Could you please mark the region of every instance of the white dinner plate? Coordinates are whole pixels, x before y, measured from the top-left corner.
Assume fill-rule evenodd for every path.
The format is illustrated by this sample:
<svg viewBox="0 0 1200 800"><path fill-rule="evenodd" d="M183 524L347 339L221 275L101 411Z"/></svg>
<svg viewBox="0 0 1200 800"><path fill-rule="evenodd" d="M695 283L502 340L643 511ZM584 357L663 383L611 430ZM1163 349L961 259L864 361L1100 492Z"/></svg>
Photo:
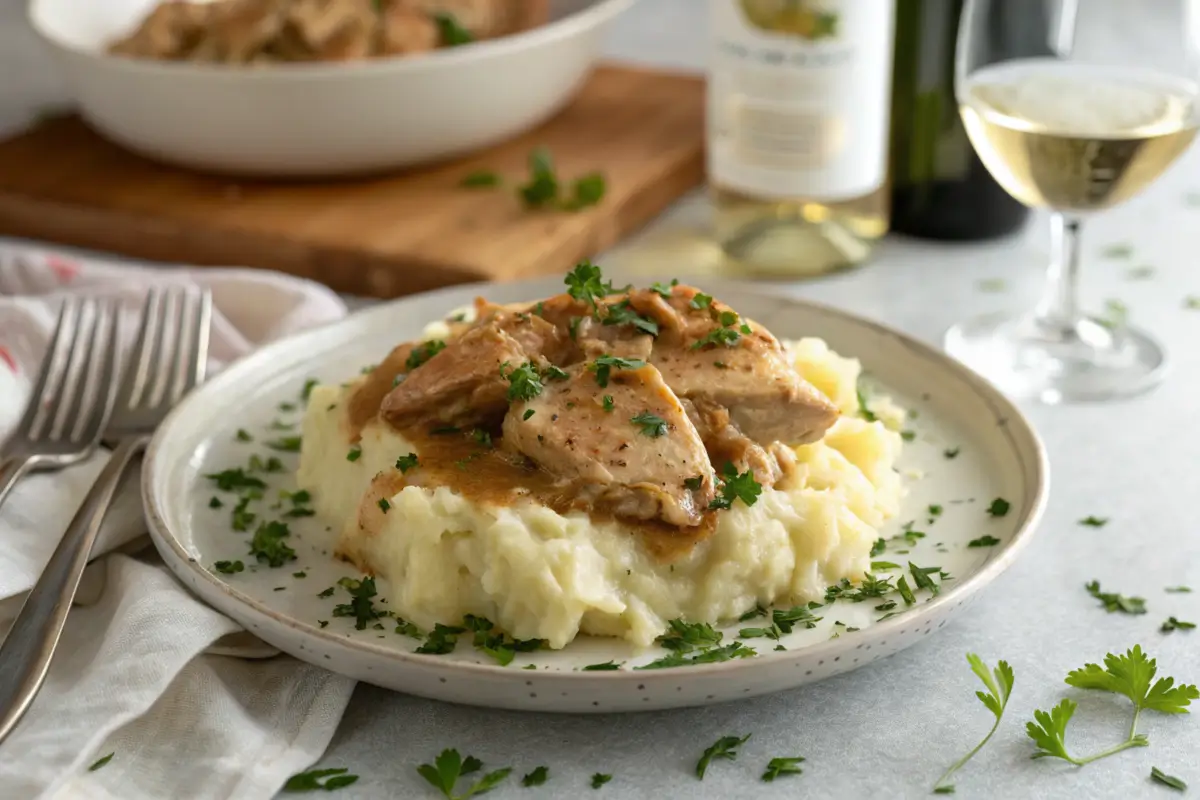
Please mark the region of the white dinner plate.
<svg viewBox="0 0 1200 800"><path fill-rule="evenodd" d="M351 566L331 557L334 533L315 518L290 520L297 560L277 569L255 564L247 554L248 535L230 529L230 507L208 508L215 489L205 475L245 464L252 454L280 457L286 470L274 474L271 490L292 489L298 455L262 449L273 421L299 421L305 380L346 381L402 341L417 338L426 324L480 295L502 303L547 296L563 289L558 279L506 284L455 287L380 305L331 325L279 341L234 364L190 395L160 427L146 455L142 487L151 535L167 564L197 595L285 653L354 678L412 694L474 705L555 712L612 712L696 705L779 691L870 664L918 642L939 629L1012 563L1033 533L1044 506L1048 484L1046 457L1039 439L1021 413L991 385L935 349L895 331L835 309L761 293L752 288L702 279L695 283L783 338L822 337L838 353L860 359L868 379L913 413L900 465L908 487L901 514L882 530L883 537L898 537L909 520L926 535L911 544L895 539L881 559L941 568L950 575L936 597L922 591L914 605L877 610L885 601L834 604L813 612L823 618L816 628L792 632L779 642L749 638L759 655L725 662L664 669L635 669L667 654L656 647L640 653L621 640L581 637L562 650L521 653L505 667L474 648L465 636L452 655L416 655L417 642L386 627L356 630L353 618L332 616L333 607L350 599L343 587L319 597L341 577L359 577ZM243 559L247 570L230 576L216 572L215 561ZM583 671L582 667L612 660L623 665L619 671ZM1009 503L1007 514L993 517L987 510L997 497ZM728 643L748 624L734 622L723 631ZM967 546L983 536L1000 540L994 546ZM238 428L250 432L255 442L238 442ZM387 585L380 581L379 599L387 599ZM943 509L931 523L930 505Z"/></svg>

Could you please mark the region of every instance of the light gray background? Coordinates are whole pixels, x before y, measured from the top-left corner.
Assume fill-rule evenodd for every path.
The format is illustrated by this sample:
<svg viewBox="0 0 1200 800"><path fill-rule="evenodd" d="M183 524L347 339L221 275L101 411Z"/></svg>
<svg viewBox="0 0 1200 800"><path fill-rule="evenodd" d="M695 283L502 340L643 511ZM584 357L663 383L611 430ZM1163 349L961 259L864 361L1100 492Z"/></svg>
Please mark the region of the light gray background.
<svg viewBox="0 0 1200 800"><path fill-rule="evenodd" d="M1062 681L1068 670L1139 643L1158 659L1164 673L1192 683L1200 681L1200 631L1160 634L1157 626L1169 615L1200 621L1200 594L1167 595L1164 586L1188 583L1200 591L1200 424L1200 311L1183 308L1185 295L1200 295L1200 207L1184 200L1200 188L1200 152L1194 150L1145 196L1094 221L1086 230L1085 297L1090 308L1116 297L1131 307L1131 319L1152 329L1170 346L1174 369L1164 387L1146 397L1118 404L1061 408L1026 407L1049 448L1054 487L1040 534L1022 559L954 624L910 651L854 673L787 693L710 708L622 716L568 717L480 710L425 701L361 685L322 765L347 766L362 779L338 798L433 797L413 768L451 745L494 766L514 765L517 776L542 763L551 767L550 783L529 791L512 782L489 797L591 797L588 778L598 770L615 776L595 797L736 798L863 796L923 796L943 769L976 743L990 726L991 715L972 697L977 685L963 658L966 651L1012 662L1017 686L1002 730L958 778L959 797L1128 798L1171 793L1147 780L1151 764L1200 786L1200 720L1145 714L1141 727L1153 744L1085 767L1028 759L1033 749L1022 728L1035 708L1048 708L1068 693L1082 704L1067 741L1073 752L1090 753L1121 739L1128 722L1127 702L1068 690ZM944 328L966 315L1033 304L1046 255L1044 219L1016 237L985 245L950 245L890 237L867 269L782 290L837 305L935 342ZM679 68L702 69L706 50L704 3L699 0L643 0L614 27L607 52L614 57ZM0 130L15 128L63 96L51 66L23 26L20 0L0 0ZM1103 48L1121 48L1150 61L1177 28L1157 16L1150 4L1123 0L1087 0L1084 8L1103 7L1087 24ZM702 196L681 203L652 228L601 263L640 259L704 224ZM1140 617L1106 614L1082 588L1092 578L1109 589L1144 596L1151 613ZM723 734L754 734L736 762L718 762L701 783L691 773L701 751ZM765 785L757 779L769 757L795 754L805 756L805 775ZM1105 245L1128 242L1135 248L1132 260L1103 259ZM1113 519L1101 530L1079 526L1075 521L1091 513ZM1156 268L1153 279L1132 281L1125 273L1140 264ZM1004 278L1006 292L983 293L980 280ZM660 271L689 271L677 255Z"/></svg>

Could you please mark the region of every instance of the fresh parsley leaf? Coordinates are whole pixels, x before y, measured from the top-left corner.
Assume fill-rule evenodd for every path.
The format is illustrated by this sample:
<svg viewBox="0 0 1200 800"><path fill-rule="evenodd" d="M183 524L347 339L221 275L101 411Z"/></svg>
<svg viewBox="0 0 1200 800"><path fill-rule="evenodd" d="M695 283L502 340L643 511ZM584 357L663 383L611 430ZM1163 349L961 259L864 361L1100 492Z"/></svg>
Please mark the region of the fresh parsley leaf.
<svg viewBox="0 0 1200 800"><path fill-rule="evenodd" d="M411 452L406 455L398 457L395 464L396 468L403 474L410 470L419 466L419 459L416 454Z"/></svg>
<svg viewBox="0 0 1200 800"><path fill-rule="evenodd" d="M351 598L351 602L334 606L332 614L336 617L354 617L356 630L364 630L369 623L387 615L383 612L375 610L372 598L377 595L376 583L373 577L365 577L359 580L345 577L338 581L338 585L346 589Z"/></svg>
<svg viewBox="0 0 1200 800"><path fill-rule="evenodd" d="M422 764L417 767L418 774L450 800L462 800L485 793L496 787L512 772L512 768L505 768L485 774L461 794L454 794L458 779L483 769L483 763L470 755L464 760L456 749L446 749L436 757L433 764Z"/></svg>
<svg viewBox="0 0 1200 800"><path fill-rule="evenodd" d="M957 457L960 453L960 448L948 448L943 451L943 455L947 460L951 460Z"/></svg>
<svg viewBox="0 0 1200 800"><path fill-rule="evenodd" d="M640 670L682 667L700 664L724 662L736 658L747 658L757 656L757 651L736 641L727 645L716 647L706 647L691 655L686 655L680 652L674 652L667 656L633 669Z"/></svg>
<svg viewBox="0 0 1200 800"><path fill-rule="evenodd" d="M499 186L502 182L499 174L490 170L477 170L466 175L462 178L459 185L465 188L491 188Z"/></svg>
<svg viewBox="0 0 1200 800"><path fill-rule="evenodd" d="M631 418L631 422L640 429L640 433L651 438L658 438L667 434L668 430L668 425L666 421L660 417L648 411L644 411Z"/></svg>
<svg viewBox="0 0 1200 800"><path fill-rule="evenodd" d="M975 694L995 717L995 722L982 741L962 758L950 766L935 783L934 791L938 793L953 793L953 784L948 783L949 778L984 747L998 728L1014 685L1014 672L1006 661L1000 660L991 671L978 655L968 652L967 659L971 669L984 685L987 691L980 691Z"/></svg>
<svg viewBox="0 0 1200 800"><path fill-rule="evenodd" d="M1168 593L1191 593L1192 589L1187 586L1175 586L1173 587L1167 587L1164 591Z"/></svg>
<svg viewBox="0 0 1200 800"><path fill-rule="evenodd" d="M361 447L358 445L353 445L347 453L346 460L350 462L354 462L358 461L362 453Z"/></svg>
<svg viewBox="0 0 1200 800"><path fill-rule="evenodd" d="M1034 759L1049 757L1059 758L1075 764L1081 763L1068 754L1065 747L1065 736L1066 728L1077 707L1075 703L1069 699L1064 699L1049 712L1037 709L1034 713L1034 720L1027 723L1026 728L1027 736L1032 739L1038 749L1033 755Z"/></svg>
<svg viewBox="0 0 1200 800"><path fill-rule="evenodd" d="M261 523L251 538L249 554L255 556L257 561L266 563L273 568L282 567L285 563L296 559L296 553L284 540L290 536L290 530L286 523L272 521Z"/></svg>
<svg viewBox="0 0 1200 800"><path fill-rule="evenodd" d="M985 535L985 536L969 541L967 547L970 548L981 548L994 546L1001 543L1001 540L990 535Z"/></svg>
<svg viewBox="0 0 1200 800"><path fill-rule="evenodd" d="M1102 527L1108 523L1110 519L1093 516L1088 516L1078 521L1080 525L1092 527Z"/></svg>
<svg viewBox="0 0 1200 800"><path fill-rule="evenodd" d="M739 499L747 506L753 506L762 492L762 486L755 480L753 472L749 470L739 474L732 462L727 462L722 471L722 479L718 488L719 495L712 500L709 509L730 509L734 500Z"/></svg>
<svg viewBox="0 0 1200 800"><path fill-rule="evenodd" d="M760 617L766 617L768 614L767 610L760 604L756 604L754 608L741 615L738 619L739 622L743 622Z"/></svg>
<svg viewBox="0 0 1200 800"><path fill-rule="evenodd" d="M349 774L347 768L328 768L314 770L294 775L288 779L283 788L283 792L296 793L321 790L331 791L351 785L357 781L360 776Z"/></svg>
<svg viewBox="0 0 1200 800"><path fill-rule="evenodd" d="M712 308L713 296L700 292L699 292L689 301L689 306L694 309L701 310Z"/></svg>
<svg viewBox="0 0 1200 800"><path fill-rule="evenodd" d="M986 513L995 518L1003 517L1007 514L1011 506L1009 502L1002 498L995 498L989 506Z"/></svg>
<svg viewBox="0 0 1200 800"><path fill-rule="evenodd" d="M240 560L230 561L226 560L214 562L213 568L219 573L224 574L232 574L239 573L244 571L244 563Z"/></svg>
<svg viewBox="0 0 1200 800"><path fill-rule="evenodd" d="M273 440L269 440L264 443L266 447L279 451L290 452L300 452L302 445L302 438L298 436L283 437Z"/></svg>
<svg viewBox="0 0 1200 800"><path fill-rule="evenodd" d="M1142 597L1127 597L1117 593L1103 592L1098 581L1093 581L1085 584L1085 588L1091 596L1102 602L1105 608L1109 613L1120 612L1128 614L1146 614L1145 601Z"/></svg>
<svg viewBox="0 0 1200 800"><path fill-rule="evenodd" d="M317 597L322 599L332 597L336 590L334 586L331 586L316 594Z"/></svg>
<svg viewBox="0 0 1200 800"><path fill-rule="evenodd" d="M1187 790L1187 786L1186 782L1179 778L1164 773L1156 767L1152 767L1150 775L1151 780L1182 792Z"/></svg>
<svg viewBox="0 0 1200 800"><path fill-rule="evenodd" d="M218 473L209 474L205 477L215 482L218 489L222 491L233 492L243 492L247 490L258 490L265 489L267 484L260 479L249 474L241 468L228 469Z"/></svg>
<svg viewBox="0 0 1200 800"><path fill-rule="evenodd" d="M386 514L390 510L391 506L390 501L386 498L380 498L377 503L382 512Z"/></svg>
<svg viewBox="0 0 1200 800"><path fill-rule="evenodd" d="M611 281L604 281L601 268L587 260L578 263L570 273L565 277L564 282L568 288L567 292L569 296L590 305L595 314L598 310L598 301L603 298L615 292Z"/></svg>
<svg viewBox="0 0 1200 800"><path fill-rule="evenodd" d="M447 344L444 340L436 339L422 342L413 347L406 360L405 366L408 371L413 371L425 364L435 355L445 349Z"/></svg>
<svg viewBox="0 0 1200 800"><path fill-rule="evenodd" d="M236 433L235 437L237 441L242 442L252 442L253 438L250 433L243 429L239 428Z"/></svg>
<svg viewBox="0 0 1200 800"><path fill-rule="evenodd" d="M718 317L719 326L713 329L692 344L692 349L702 349L710 346L734 347L742 335L751 333L749 326L743 323L739 325L739 319L737 314L731 311L724 311Z"/></svg>
<svg viewBox="0 0 1200 800"><path fill-rule="evenodd" d="M906 579L904 576L900 576L897 581L897 591L901 596L907 606L911 606L915 604L915 596Z"/></svg>
<svg viewBox="0 0 1200 800"><path fill-rule="evenodd" d="M1174 616L1170 616L1160 627L1160 632L1167 633L1177 630L1188 630L1197 628L1197 623L1180 620Z"/></svg>
<svg viewBox="0 0 1200 800"><path fill-rule="evenodd" d="M700 647L719 645L723 637L722 633L716 630L709 623L689 623L679 618L668 621L668 631L656 638L656 642L665 649L681 652L688 652Z"/></svg>
<svg viewBox="0 0 1200 800"><path fill-rule="evenodd" d="M631 306L628 299L614 305L608 306L602 324L611 326L627 324L639 331L656 337L659 333L659 326L656 322L637 313Z"/></svg>
<svg viewBox="0 0 1200 800"><path fill-rule="evenodd" d="M613 671L620 670L621 666L614 661L611 660L606 662L588 665L582 667L582 671Z"/></svg>
<svg viewBox="0 0 1200 800"><path fill-rule="evenodd" d="M1104 247L1100 252L1101 258L1114 259L1120 259L1132 257L1133 249L1131 245L1127 243L1115 243Z"/></svg>
<svg viewBox="0 0 1200 800"><path fill-rule="evenodd" d="M602 409L606 412L610 413L614 410L615 406L614 398L610 395L604 395L602 399Z"/></svg>
<svg viewBox="0 0 1200 800"><path fill-rule="evenodd" d="M657 282L651 284L651 290L658 294L665 299L670 299L673 294L673 288L678 285L679 281L677 279L673 279L669 284L664 284Z"/></svg>
<svg viewBox="0 0 1200 800"><path fill-rule="evenodd" d="M608 387L611 370L615 369L624 370L633 370L640 369L646 366L646 361L639 359L627 359L606 354L600 356L588 365L587 369L595 373L597 384L602 388Z"/></svg>
<svg viewBox="0 0 1200 800"><path fill-rule="evenodd" d="M524 364L511 370L505 375L505 365L501 365L501 376L509 381L509 387L507 391L507 398L511 402L532 400L543 392L544 386L536 366L531 360Z"/></svg>
<svg viewBox="0 0 1200 800"><path fill-rule="evenodd" d="M452 652L456 649L458 635L465 633L465 628L457 626L448 626L436 623L434 629L428 634L424 643L415 650L416 653L438 655L444 655Z"/></svg>
<svg viewBox="0 0 1200 800"><path fill-rule="evenodd" d="M111 751L110 753L100 758L94 762L88 767L88 771L91 772L97 771L109 763L116 753Z"/></svg>
<svg viewBox="0 0 1200 800"><path fill-rule="evenodd" d="M803 757L795 756L797 757L775 757L770 760L761 778L763 782L773 782L776 778L791 775L797 775L802 774L802 770L798 765L805 760Z"/></svg>
<svg viewBox="0 0 1200 800"><path fill-rule="evenodd" d="M545 207L557 202L559 194L559 184L555 172L551 152L545 147L538 147L531 151L528 157L528 165L530 174L529 181L518 188L518 193L526 207L534 209Z"/></svg>
<svg viewBox="0 0 1200 800"><path fill-rule="evenodd" d="M543 785L546 781L548 777L548 767L544 766L538 766L532 771L524 776L521 782L524 787L530 787Z"/></svg>
<svg viewBox="0 0 1200 800"><path fill-rule="evenodd" d="M869 556L874 557L883 553L886 551L886 540L881 537L874 542Z"/></svg>
<svg viewBox="0 0 1200 800"><path fill-rule="evenodd" d="M460 24L455 16L446 12L433 14L433 18L439 29L440 40L443 46L452 47L464 45L473 42L474 38L469 31Z"/></svg>
<svg viewBox="0 0 1200 800"><path fill-rule="evenodd" d="M590 784L592 789L598 789L605 784L612 780L612 775L610 774L594 773L591 778Z"/></svg>
<svg viewBox="0 0 1200 800"><path fill-rule="evenodd" d="M222 508L224 504L219 497L214 496L210 498L208 505L209 508L217 509Z"/></svg>
<svg viewBox="0 0 1200 800"><path fill-rule="evenodd" d="M861 385L856 388L856 395L858 406L858 413L861 418L869 422L873 422L878 421L878 417L869 407L868 401Z"/></svg>
<svg viewBox="0 0 1200 800"><path fill-rule="evenodd" d="M927 589L934 595L940 594L940 585L932 579L929 575L942 573L940 567L921 568L909 561L908 565L910 573L917 589ZM944 581L945 577L943 574L942 578Z"/></svg>
<svg viewBox="0 0 1200 800"><path fill-rule="evenodd" d="M397 624L394 629L395 633L419 640L423 638L422 632L415 624L398 617L396 617Z"/></svg>
<svg viewBox="0 0 1200 800"><path fill-rule="evenodd" d="M572 184L571 197L562 203L561 207L568 211L577 211L598 204L603 198L607 189L605 176L599 172L592 172L575 179Z"/></svg>
<svg viewBox="0 0 1200 800"><path fill-rule="evenodd" d="M744 736L723 736L712 745L705 749L695 768L697 778L702 780L711 762L715 759L735 760L738 754L737 749L750 738L751 733Z"/></svg>

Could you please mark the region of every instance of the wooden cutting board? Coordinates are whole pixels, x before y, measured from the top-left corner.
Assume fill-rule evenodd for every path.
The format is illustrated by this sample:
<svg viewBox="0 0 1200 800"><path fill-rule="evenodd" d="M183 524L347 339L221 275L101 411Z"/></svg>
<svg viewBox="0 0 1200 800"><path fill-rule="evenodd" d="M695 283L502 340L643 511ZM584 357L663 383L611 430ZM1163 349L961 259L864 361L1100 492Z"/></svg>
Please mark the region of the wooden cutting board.
<svg viewBox="0 0 1200 800"><path fill-rule="evenodd" d="M329 182L254 181L201 174L158 164L129 153L99 137L75 117L54 119L0 145L0 234L34 238L165 262L207 265L249 265L311 278L340 291L378 297L397 296L455 283L512 279L564 271L579 260L611 246L703 180L703 81L697 77L610 66L599 67L573 103L551 121L509 143L457 162L372 178ZM551 149L560 181L600 169L606 177L607 192L599 206L576 212L524 210L513 188L526 178L528 153L541 144ZM464 189L459 184L464 175L483 168L503 174L507 185L497 189Z"/></svg>

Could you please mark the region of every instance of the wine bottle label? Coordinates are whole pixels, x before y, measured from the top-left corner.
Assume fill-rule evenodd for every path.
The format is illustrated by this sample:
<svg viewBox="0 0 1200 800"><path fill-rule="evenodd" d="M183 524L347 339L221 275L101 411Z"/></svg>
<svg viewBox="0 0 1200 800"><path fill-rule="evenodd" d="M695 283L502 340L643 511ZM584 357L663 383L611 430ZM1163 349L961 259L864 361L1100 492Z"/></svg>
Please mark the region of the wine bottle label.
<svg viewBox="0 0 1200 800"><path fill-rule="evenodd" d="M825 201L843 200L868 194L882 186L886 172L885 150L894 28L894 0L710 0L710 19L713 47L708 83L708 165L710 181L722 187L768 198L808 198Z"/></svg>

